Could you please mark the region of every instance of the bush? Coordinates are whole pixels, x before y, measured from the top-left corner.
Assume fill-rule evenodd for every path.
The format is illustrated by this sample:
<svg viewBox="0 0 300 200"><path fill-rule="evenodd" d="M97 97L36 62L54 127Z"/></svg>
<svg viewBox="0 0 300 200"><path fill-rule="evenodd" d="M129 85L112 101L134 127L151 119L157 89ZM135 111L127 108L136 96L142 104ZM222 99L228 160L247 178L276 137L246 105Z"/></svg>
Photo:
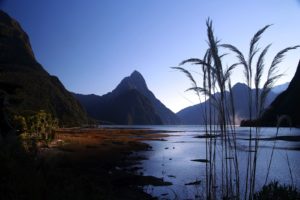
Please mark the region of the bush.
<svg viewBox="0 0 300 200"><path fill-rule="evenodd" d="M269 184L262 187L261 191L260 191L254 194L254 200L291 200L300 199L300 194L295 187L294 187L290 185L282 185L277 182L278 181L274 181Z"/></svg>
<svg viewBox="0 0 300 200"><path fill-rule="evenodd" d="M14 118L14 122L15 126L20 134L21 134L21 139L23 139L24 143L25 149L29 150L30 148L35 146L37 142L42 142L48 146L49 143L53 140L55 135L55 131L58 127L58 120L52 117L51 114L45 112L45 111L42 110L37 113L33 115L26 118L22 116L15 116Z"/></svg>

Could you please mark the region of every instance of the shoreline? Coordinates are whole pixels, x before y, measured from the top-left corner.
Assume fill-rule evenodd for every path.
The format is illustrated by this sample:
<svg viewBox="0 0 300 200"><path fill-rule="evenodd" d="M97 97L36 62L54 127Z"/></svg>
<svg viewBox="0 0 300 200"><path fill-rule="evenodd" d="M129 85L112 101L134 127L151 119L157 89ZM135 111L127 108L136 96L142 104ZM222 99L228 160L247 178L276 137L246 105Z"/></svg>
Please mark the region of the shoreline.
<svg viewBox="0 0 300 200"><path fill-rule="evenodd" d="M178 136L171 133L175 131L164 131L144 129L126 129L84 128L65 128L57 130L54 141L50 143L48 147L43 143L37 143L37 153L32 155L27 152L22 150L22 145L17 144L21 149L16 151L17 148L13 147L15 154L6 158L5 149L3 147L3 153L4 157L0 157L4 162L2 177L7 180L0 184L0 191L7 191L3 195L9 199L14 199L12 196L17 194L15 199L43 199L47 200L58 199L122 199L126 200L133 199L156 199L161 197L152 190L149 194L144 189L148 186L169 186L173 183L176 187L176 182L169 178L178 177L175 173L168 174L168 178L155 178L155 173L149 173L146 165L141 168L141 162L150 162L152 153L147 151L156 151L156 146L151 147L153 140L155 144L162 140L161 150L166 152L167 162L177 162L181 161L172 157L176 155L167 154L172 149L167 145L178 143L182 139L174 140ZM188 160L192 167L197 163L202 163L207 162L201 158L203 157L191 156ZM210 138L204 134L200 135L196 133L185 135L189 138L200 139ZM277 138L268 138L268 140L284 140L289 141L294 139L299 136L288 137L284 136ZM183 187L194 184L198 184L197 179L185 179ZM160 194L162 198L165 198L166 192ZM181 148L176 146L176 151ZM164 160L161 164L165 166Z"/></svg>
<svg viewBox="0 0 300 200"><path fill-rule="evenodd" d="M167 134L145 129L97 129L93 128L85 129L71 128L73 129L59 129L56 133L56 138L49 148L42 150L41 157L46 166L54 166L55 175L59 178L67 169L70 177L81 177L87 181L82 184L88 184L92 187L100 187L99 191L95 191L91 195L100 194L104 195L104 199L156 199L143 191L142 186L149 185L160 186L172 184L161 179L150 176L143 176L143 174L137 174L138 167L136 166L142 160L147 158L136 156L134 152L149 151L152 147L142 141L149 140L160 140L165 137L168 137ZM65 169L60 170L60 166L64 166ZM81 192L85 193L88 192L84 190ZM75 178L75 182L80 181ZM82 189L79 184L79 189Z"/></svg>

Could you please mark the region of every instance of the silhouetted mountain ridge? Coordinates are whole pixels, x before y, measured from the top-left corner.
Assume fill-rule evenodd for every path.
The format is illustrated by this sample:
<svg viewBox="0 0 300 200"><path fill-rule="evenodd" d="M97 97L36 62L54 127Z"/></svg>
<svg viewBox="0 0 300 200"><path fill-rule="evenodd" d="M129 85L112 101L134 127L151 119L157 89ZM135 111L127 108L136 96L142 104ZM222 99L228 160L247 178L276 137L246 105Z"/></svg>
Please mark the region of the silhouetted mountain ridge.
<svg viewBox="0 0 300 200"><path fill-rule="evenodd" d="M139 72L135 70L129 77L125 77L114 90L113 93L122 93L123 91L130 90L134 89L144 94L149 90L147 86L146 82L143 77Z"/></svg>
<svg viewBox="0 0 300 200"><path fill-rule="evenodd" d="M81 103L86 109L89 115L94 118L101 121L108 121L117 124L179 124L179 120L175 114L161 103L155 96L148 88L145 80L141 74L136 70L129 76L124 78L117 86L113 91L106 94L102 96L92 95L86 95L74 94L75 96ZM130 116L130 120L125 116Z"/></svg>
<svg viewBox="0 0 300 200"><path fill-rule="evenodd" d="M281 84L273 87L271 90L273 93L278 94L279 94L287 89L290 83L291 82L288 82Z"/></svg>
<svg viewBox="0 0 300 200"><path fill-rule="evenodd" d="M255 125L262 126L275 126L277 125L277 121L280 116L285 116L289 119L290 123L286 121L285 122L285 123L280 125L290 125L298 127L300 127L300 93L299 95L300 87L300 60L295 74L287 89L278 95L277 97L266 110L260 119L249 121L251 120L246 120L241 123L242 126L251 126Z"/></svg>
<svg viewBox="0 0 300 200"><path fill-rule="evenodd" d="M9 103L7 110L10 116L19 115L30 115L40 110L45 110L58 118L61 124L70 126L75 125L79 125L86 122L87 118L85 111L74 97L64 87L57 77L49 75L44 69L36 60L30 44L29 38L17 21L16 21L4 12L0 10L0 83L0 91L7 99ZM12 90L12 86L18 89Z"/></svg>
<svg viewBox="0 0 300 200"><path fill-rule="evenodd" d="M241 121L240 120L249 118L249 99L248 94L249 88L246 84L242 83L236 83L232 88L233 98L235 110L236 120L235 118L235 123L239 123ZM205 120L204 116L205 110L209 111L209 107L212 107L214 110L214 106L209 102L211 101L208 100L204 102L196 105L185 108L179 111L177 114L181 120L183 124L197 125L198 124L205 124ZM266 105L268 105L273 101L276 96L274 93L270 92L268 96L266 101ZM229 102L229 92L226 92L225 95L227 99L227 102ZM253 90L252 88L253 103L254 102L255 92L254 88ZM253 105L252 109L252 113L256 112L255 111L255 106ZM214 94L216 98L219 98L220 94L216 93L217 94Z"/></svg>

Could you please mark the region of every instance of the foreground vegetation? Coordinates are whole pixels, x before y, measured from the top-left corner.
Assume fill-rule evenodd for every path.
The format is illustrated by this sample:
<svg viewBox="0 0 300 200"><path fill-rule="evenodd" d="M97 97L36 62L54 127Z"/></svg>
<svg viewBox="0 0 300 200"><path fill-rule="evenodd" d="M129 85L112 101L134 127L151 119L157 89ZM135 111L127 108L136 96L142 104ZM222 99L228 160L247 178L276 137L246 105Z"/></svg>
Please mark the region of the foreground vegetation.
<svg viewBox="0 0 300 200"><path fill-rule="evenodd" d="M52 115L42 110L29 117L23 117L25 116L18 115L14 117L14 125L23 142L23 146L28 150L26 151L37 151L33 148L36 148L38 144L48 146L50 142L54 140L55 134L55 132L58 128L58 119L52 117Z"/></svg>
<svg viewBox="0 0 300 200"><path fill-rule="evenodd" d="M281 185L277 182L275 181L273 182L272 182L267 185L263 186L261 190L254 194L254 200L293 200L298 199L300 198L300 194L295 187L291 186Z"/></svg>
<svg viewBox="0 0 300 200"><path fill-rule="evenodd" d="M265 192L273 192L280 187L267 186L274 147L270 158L266 180L262 193L257 194L256 182L257 162L259 154L260 127L249 127L249 141L247 149L247 166L245 178L241 178L240 167L238 157L235 123L236 116L232 91L231 80L231 75L237 67L242 67L244 74L244 78L249 89L248 94L248 107L250 120L260 118L263 113L267 96L274 84L282 75L278 71L278 67L286 53L291 50L299 48L300 46L295 46L286 48L278 52L275 56L267 70L266 69L265 57L271 45L261 48L257 45L262 35L270 26L269 24L256 32L250 42L249 50L247 58L237 47L230 44L220 44L220 41L214 36L212 21L207 19L208 48L203 58L193 58L182 61L179 67L172 68L179 70L185 74L191 82L193 86L187 90L194 91L200 99L208 100L210 104L209 108L204 108L203 112L198 115L202 115L206 122L206 134L214 136L206 138L206 160L211 161L206 163L206 199L247 199L251 200L268 196L262 194ZM200 66L200 84L194 77L192 72L181 66L188 63ZM237 62L225 67L224 63L224 59L231 55L236 56ZM221 153L217 149L217 137L221 132ZM221 165L222 171L220 176L217 175L216 166ZM262 78L264 73L266 73L266 81L262 84ZM254 96L251 91L252 87L256 90ZM289 164L287 169L291 172ZM287 163L289 163L289 159L287 155ZM296 186L292 185L293 189Z"/></svg>
<svg viewBox="0 0 300 200"><path fill-rule="evenodd" d="M135 164L142 158L131 155L131 152L149 150L149 146L139 141L143 139L155 139L145 131L141 130L116 130L94 129L57 129L55 139L46 146L37 145L35 150L24 145L27 140L22 137L12 137L0 145L0 199L8 199L13 200L26 199L30 200L39 199L118 199L152 199L152 197L137 187L149 184L156 185L164 185L168 184L157 178L136 174L136 168L131 166ZM40 142L38 138L36 142Z"/></svg>

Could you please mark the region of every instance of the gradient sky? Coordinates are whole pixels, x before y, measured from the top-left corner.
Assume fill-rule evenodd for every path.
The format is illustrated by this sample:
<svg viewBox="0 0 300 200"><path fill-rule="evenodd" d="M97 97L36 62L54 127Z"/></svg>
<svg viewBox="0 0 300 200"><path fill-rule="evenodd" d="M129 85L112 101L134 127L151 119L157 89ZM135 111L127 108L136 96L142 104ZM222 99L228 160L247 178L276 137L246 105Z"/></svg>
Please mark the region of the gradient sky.
<svg viewBox="0 0 300 200"><path fill-rule="evenodd" d="M253 34L259 29L268 24L274 24L263 36L260 45L273 44L265 62L270 63L273 56L280 50L286 47L300 44L300 0L294 0L190 0L67 0L8 0L2 2L1 8L18 21L29 35L36 58L50 74L57 75L67 89L77 93L102 95L114 89L121 79L129 75L134 70L141 71L150 89L165 105L175 112L185 107L198 103L197 98L191 93L183 92L191 85L182 73L170 69L171 66L177 66L182 60L192 57L202 58L207 46L205 21L209 17L213 20L215 33L218 38L224 43L230 43L238 47L247 55L249 41ZM287 54L280 71L286 74L278 83L279 84L290 81L294 74L300 57L300 49ZM241 70L237 70L233 75L233 82L243 82ZM227 59L225 65L235 62ZM193 65L191 69L197 71L197 67Z"/></svg>

